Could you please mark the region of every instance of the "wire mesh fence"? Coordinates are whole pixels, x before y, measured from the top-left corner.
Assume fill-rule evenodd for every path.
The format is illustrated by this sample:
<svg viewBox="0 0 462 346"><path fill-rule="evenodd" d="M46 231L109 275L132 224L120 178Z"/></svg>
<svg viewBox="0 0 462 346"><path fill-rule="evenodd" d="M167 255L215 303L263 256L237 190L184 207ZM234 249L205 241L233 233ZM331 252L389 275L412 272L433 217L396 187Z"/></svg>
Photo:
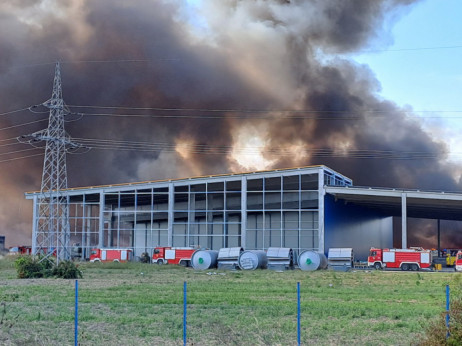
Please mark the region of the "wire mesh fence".
<svg viewBox="0 0 462 346"><path fill-rule="evenodd" d="M47 344L52 343L66 345L114 344L167 345L239 345L243 344L262 345L333 344L353 343L358 344L410 344L422 336L429 321L434 320L446 311L446 287L448 283L457 288L459 283L454 281L459 273L415 273L364 271L342 273L330 271L304 272L296 270L281 273L259 270L250 272L231 271L196 272L189 268L159 268L153 265L140 265L116 268L92 265L84 270L84 278L78 281L49 279L22 280L10 279L0 281L0 344Z"/></svg>

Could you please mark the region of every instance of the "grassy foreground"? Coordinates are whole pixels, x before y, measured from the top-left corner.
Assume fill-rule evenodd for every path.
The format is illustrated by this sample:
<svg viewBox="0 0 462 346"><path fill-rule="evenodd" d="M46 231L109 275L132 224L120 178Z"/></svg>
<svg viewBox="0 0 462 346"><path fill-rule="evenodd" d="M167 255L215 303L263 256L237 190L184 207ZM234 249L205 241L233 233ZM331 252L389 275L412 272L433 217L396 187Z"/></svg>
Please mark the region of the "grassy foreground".
<svg viewBox="0 0 462 346"><path fill-rule="evenodd" d="M79 267L83 272L83 279L79 279L79 341L81 345L183 345L183 281L187 282L188 294L187 329L188 345L297 345L297 281L301 288L301 343L322 345L343 344L368 345L409 345L418 343L429 321L436 319L445 310L445 284L458 285L461 279L459 273L358 271L345 273L329 271L305 272L297 270L287 272L257 271L216 271L197 272L190 268L135 263L123 264L83 264ZM74 341L74 314L75 280L51 279L17 279L12 259L0 259L0 344L23 345L72 345Z"/></svg>

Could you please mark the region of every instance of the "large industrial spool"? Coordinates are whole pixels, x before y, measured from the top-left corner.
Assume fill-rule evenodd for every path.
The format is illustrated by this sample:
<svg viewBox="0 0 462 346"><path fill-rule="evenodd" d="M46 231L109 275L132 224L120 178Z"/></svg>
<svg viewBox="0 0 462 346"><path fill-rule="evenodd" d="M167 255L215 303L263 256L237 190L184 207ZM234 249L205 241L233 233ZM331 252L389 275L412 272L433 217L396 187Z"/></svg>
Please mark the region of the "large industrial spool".
<svg viewBox="0 0 462 346"><path fill-rule="evenodd" d="M308 250L305 250L300 253L298 261L299 268L304 271L314 271L320 269L326 269L328 264L326 256L322 253L320 253Z"/></svg>
<svg viewBox="0 0 462 346"><path fill-rule="evenodd" d="M212 268L216 268L217 266L218 251L212 250L196 250L193 254L191 258L191 266L196 270L206 270Z"/></svg>
<svg viewBox="0 0 462 346"><path fill-rule="evenodd" d="M265 251L259 250L248 250L242 252L239 257L238 264L241 269L244 270L267 269L268 260Z"/></svg>

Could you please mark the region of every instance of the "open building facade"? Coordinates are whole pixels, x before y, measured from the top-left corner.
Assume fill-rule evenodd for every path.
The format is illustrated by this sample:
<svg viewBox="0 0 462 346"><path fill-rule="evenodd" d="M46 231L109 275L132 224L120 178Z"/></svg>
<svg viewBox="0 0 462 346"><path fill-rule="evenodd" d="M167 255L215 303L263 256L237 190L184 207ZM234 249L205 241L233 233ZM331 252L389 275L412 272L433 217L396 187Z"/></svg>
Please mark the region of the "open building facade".
<svg viewBox="0 0 462 346"><path fill-rule="evenodd" d="M193 178L76 188L67 189L61 192L69 201L69 245L81 248L80 257L88 259L91 248L131 248L136 258L145 252L152 254L154 248L160 246L193 247L217 250L226 247L242 247L247 250L258 249L265 250L271 247L288 247L299 253L304 250L312 250L326 253L330 247L352 247L359 258L367 256L370 246L393 247L393 216L401 216L406 221L408 207L413 211L413 200L405 198L412 192L353 188L352 180L325 166L312 166L299 168L238 174L218 175ZM40 219L38 213L40 192L26 193L26 198L34 200L33 229L33 252L38 236ZM377 198L387 201L388 209L373 207L384 203L377 203ZM358 201L366 201L372 190L374 198L361 205ZM405 221L403 221L403 245L406 237ZM460 204L462 196L457 194L453 199Z"/></svg>

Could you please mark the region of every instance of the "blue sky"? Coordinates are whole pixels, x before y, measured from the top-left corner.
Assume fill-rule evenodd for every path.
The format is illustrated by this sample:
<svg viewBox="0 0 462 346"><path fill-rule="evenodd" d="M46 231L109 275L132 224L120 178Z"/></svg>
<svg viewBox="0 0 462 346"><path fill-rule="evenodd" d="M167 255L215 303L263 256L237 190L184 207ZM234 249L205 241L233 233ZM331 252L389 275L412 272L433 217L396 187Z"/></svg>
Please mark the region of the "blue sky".
<svg viewBox="0 0 462 346"><path fill-rule="evenodd" d="M442 117L441 122L431 118L423 120L428 130L433 133L439 140L443 140L449 144L453 154L452 159L462 163L462 150L459 149L462 144L462 117L462 95L462 0L425 0L416 5L393 26L391 35L394 42L382 51L364 53L353 57L356 61L366 64L373 70L382 86L382 96L393 101L402 106L409 105L420 115Z"/></svg>
<svg viewBox="0 0 462 346"><path fill-rule="evenodd" d="M382 95L397 102L399 105L410 104L417 110L462 110L462 98L460 94L462 87L462 69L461 65L462 41L462 0L425 0L412 8L411 12L401 18L394 26L392 32L394 44L388 47L386 51L366 53L356 57L357 61L368 64L375 73L382 85L383 90ZM456 48L442 48L405 50L416 48L449 47L460 46Z"/></svg>
<svg viewBox="0 0 462 346"><path fill-rule="evenodd" d="M454 154L452 158L462 163L462 150L457 149L462 145L462 20L462 0L423 0L415 4L392 25L389 37L379 38L374 44L376 48L348 56L360 63L367 64L374 73L382 86L381 97L391 100L401 106L410 105L417 114L426 117L422 120L427 130L432 133L437 140L447 142ZM202 0L185 0L192 6L200 5ZM189 20L200 20L193 16Z"/></svg>

